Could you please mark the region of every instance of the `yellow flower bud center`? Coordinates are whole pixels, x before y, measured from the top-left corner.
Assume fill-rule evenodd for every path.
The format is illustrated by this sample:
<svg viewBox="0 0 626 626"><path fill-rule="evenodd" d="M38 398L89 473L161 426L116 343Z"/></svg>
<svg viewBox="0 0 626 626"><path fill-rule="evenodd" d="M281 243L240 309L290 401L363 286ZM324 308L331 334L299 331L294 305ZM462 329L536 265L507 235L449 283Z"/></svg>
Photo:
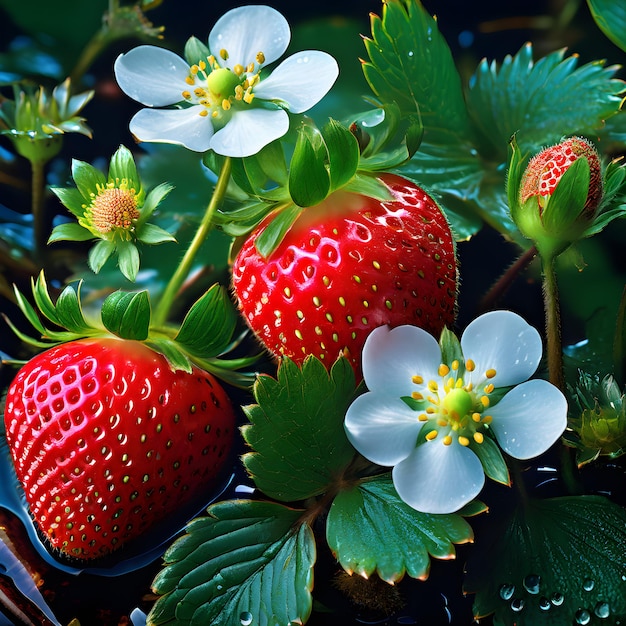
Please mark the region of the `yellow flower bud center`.
<svg viewBox="0 0 626 626"><path fill-rule="evenodd" d="M225 68L221 68L212 71L208 76L206 81L208 89L215 98L223 99L228 97L234 93L235 87L240 81L238 76L230 70Z"/></svg>
<svg viewBox="0 0 626 626"><path fill-rule="evenodd" d="M447 393L443 399L442 406L454 420L459 421L460 418L468 414L474 403L473 399L470 393L464 389L458 388L454 388Z"/></svg>
<svg viewBox="0 0 626 626"><path fill-rule="evenodd" d="M100 189L90 205L91 223L96 230L104 234L116 229L123 229L128 230L132 227L133 223L139 216L136 195L134 190L107 186L106 188Z"/></svg>

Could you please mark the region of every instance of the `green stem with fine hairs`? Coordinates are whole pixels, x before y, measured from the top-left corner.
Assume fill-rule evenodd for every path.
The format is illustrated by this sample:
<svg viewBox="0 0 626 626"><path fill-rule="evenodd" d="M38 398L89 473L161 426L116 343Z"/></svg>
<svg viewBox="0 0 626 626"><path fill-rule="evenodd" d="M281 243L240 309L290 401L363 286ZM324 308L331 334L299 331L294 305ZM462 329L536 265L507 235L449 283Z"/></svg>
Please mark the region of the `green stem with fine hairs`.
<svg viewBox="0 0 626 626"><path fill-rule="evenodd" d="M189 274L196 256L200 248L213 226L213 219L219 205L225 194L230 177L231 167L231 159L227 157L222 166L213 194L200 224L192 240L176 270L170 279L154 312L153 319L154 326L162 326L166 321L170 310L178 291Z"/></svg>

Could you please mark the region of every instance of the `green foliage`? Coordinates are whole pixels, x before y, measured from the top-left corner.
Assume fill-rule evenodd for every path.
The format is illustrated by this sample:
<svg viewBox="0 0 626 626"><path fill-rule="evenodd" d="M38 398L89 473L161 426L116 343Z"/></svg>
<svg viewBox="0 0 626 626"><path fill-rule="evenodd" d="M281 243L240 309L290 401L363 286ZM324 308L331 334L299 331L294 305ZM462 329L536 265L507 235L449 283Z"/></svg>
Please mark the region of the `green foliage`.
<svg viewBox="0 0 626 626"><path fill-rule="evenodd" d="M147 623L152 626L174 622L180 626L240 626L252 617L254 625L269 626L276 624L306 623L312 608L311 590L313 583L312 568L316 557L313 533L307 524L297 522L302 512L273 503L245 501L227 501L209 506L208 516L194 519L187 527L187 533L175 542L164 555L165 567L153 582L153 590L160 596L149 615Z"/></svg>
<svg viewBox="0 0 626 626"><path fill-rule="evenodd" d="M587 4L596 23L601 30L613 43L624 51L626 51L626 5L619 0L587 0Z"/></svg>
<svg viewBox="0 0 626 626"><path fill-rule="evenodd" d="M148 337L151 316L149 295L147 291L142 291L137 293L117 291L106 298L102 305L101 316L104 326L112 333L125 339L144 340Z"/></svg>
<svg viewBox="0 0 626 626"><path fill-rule="evenodd" d="M282 501L297 501L325 492L354 456L354 451L345 434L343 423L346 409L353 399L355 391L354 373L347 359L340 357L329 372L319 360L311 356L299 367L290 360L283 360L275 378L260 375L253 389L257 403L243 408L250 422L242 427L243 436L253 451L244 455L243 462L258 488L269 496Z"/></svg>
<svg viewBox="0 0 626 626"><path fill-rule="evenodd" d="M495 623L504 626L559 626L563 624L609 623L615 624L626 615L626 511L604 498L595 496L577 496L532 501L518 507L500 527L491 528L483 543L478 537L475 554L469 561L465 590L476 594L474 605L474 614L481 617L495 612ZM590 622L599 617L609 620ZM588 621L579 619L588 615Z"/></svg>
<svg viewBox="0 0 626 626"><path fill-rule="evenodd" d="M407 505L399 498L389 477L380 477L362 483L350 489L341 491L333 501L328 515L326 533L328 544L343 568L349 573L368 577L375 572L381 579L392 583L398 581L406 574L413 578L427 579L430 568L430 557L449 560L455 556L454 544L471 542L474 534L468 523L458 514L438 515L419 512Z"/></svg>

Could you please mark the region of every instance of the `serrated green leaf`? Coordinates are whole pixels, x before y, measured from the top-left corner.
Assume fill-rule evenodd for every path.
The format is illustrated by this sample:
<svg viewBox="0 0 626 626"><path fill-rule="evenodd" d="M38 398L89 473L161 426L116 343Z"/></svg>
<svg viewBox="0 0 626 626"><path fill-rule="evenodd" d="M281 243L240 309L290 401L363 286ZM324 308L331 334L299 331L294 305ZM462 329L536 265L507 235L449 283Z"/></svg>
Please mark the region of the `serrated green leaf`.
<svg viewBox="0 0 626 626"><path fill-rule="evenodd" d="M503 159L506 147L512 134L516 133L522 152L536 153L546 145L559 142L564 135L581 134L593 134L610 117L619 111L624 84L615 78L616 67L605 67L602 61L593 61L577 68L578 56L564 57L565 49L554 52L534 62L532 45L527 44L513 57L507 56L499 67L495 63L481 62L471 82L467 97L468 109L480 138L481 152L492 155L497 160ZM564 102L576 103L576 106L563 106Z"/></svg>
<svg viewBox="0 0 626 626"><path fill-rule="evenodd" d="M71 222L55 226L51 233L47 243L50 244L60 241L86 241L94 238L94 235L88 230L75 222Z"/></svg>
<svg viewBox="0 0 626 626"><path fill-rule="evenodd" d="M624 51L626 51L626 5L620 0L587 0L587 4L596 23L601 30L613 43Z"/></svg>
<svg viewBox="0 0 626 626"><path fill-rule="evenodd" d="M626 617L626 514L621 507L600 496L578 496L529 501L525 506L519 506L501 525L489 527L483 542L477 537L475 556L470 557L464 586L466 592L475 593L474 612L477 617L495 613L495 623L507 626L560 626L564 624L617 624ZM582 610L589 614L590 621L575 621ZM593 623L590 618L599 612L606 617ZM514 612L511 606L524 608Z"/></svg>
<svg viewBox="0 0 626 626"><path fill-rule="evenodd" d="M483 442L479 444L473 441L470 443L470 447L480 460L486 475L491 479L502 484L507 485L511 484L508 468L498 445L489 436L485 436Z"/></svg>
<svg viewBox="0 0 626 626"><path fill-rule="evenodd" d="M148 337L151 316L150 303L148 291L142 291L137 293L117 291L108 296L103 303L101 311L102 324L112 333L124 339L143 341Z"/></svg>
<svg viewBox="0 0 626 626"><path fill-rule="evenodd" d="M322 128L322 133L328 153L329 168L330 176L330 185L331 189L339 189L351 180L355 175L359 162L360 157L358 144L354 135L346 128L338 122L332 119Z"/></svg>
<svg viewBox="0 0 626 626"><path fill-rule="evenodd" d="M362 483L357 487L340 492L332 503L327 520L327 541L343 568L350 574L354 573L367 577L376 572L380 578L389 582L398 581L406 574L413 578L427 579L430 568L430 558L449 559L455 556L454 544L470 542L474 535L469 524L458 514L428 514L416 511L399 498L391 480L386 476Z"/></svg>
<svg viewBox="0 0 626 626"><path fill-rule="evenodd" d="M327 167L328 153L320 132L315 128L309 125L304 125L299 129L298 136L289 168L289 192L295 204L302 207L314 206L324 200L330 191L330 177Z"/></svg>
<svg viewBox="0 0 626 626"><path fill-rule="evenodd" d="M211 358L219 355L227 348L231 341L237 322L237 315L226 291L220 284L215 284L208 290L194 303L185 316L176 336L175 341L191 354L204 358Z"/></svg>
<svg viewBox="0 0 626 626"><path fill-rule="evenodd" d="M255 246L262 257L268 258L279 245L282 240L302 211L302 207L292 204L277 213L258 236L255 240Z"/></svg>
<svg viewBox="0 0 626 626"><path fill-rule="evenodd" d="M300 368L288 358L279 365L276 379L269 376L259 376L253 390L257 404L243 408L251 423L242 428L243 436L254 451L244 455L243 462L258 488L270 497L283 501L297 501L325 492L353 457L354 451L346 436L343 425L346 410L355 393L354 373L346 358L340 358L328 372L322 363L314 357L308 357Z"/></svg>
<svg viewBox="0 0 626 626"><path fill-rule="evenodd" d="M239 500L222 502L209 507L207 517L196 518L188 525L186 534L175 542L164 556L165 566L152 585L156 593L165 595L157 600L147 619L148 626L156 626L173 622L181 626L239 626L248 619L256 626L272 626L279 624L306 623L312 608L313 567L315 560L315 543L312 531L307 524L296 524L303 512L272 503Z"/></svg>

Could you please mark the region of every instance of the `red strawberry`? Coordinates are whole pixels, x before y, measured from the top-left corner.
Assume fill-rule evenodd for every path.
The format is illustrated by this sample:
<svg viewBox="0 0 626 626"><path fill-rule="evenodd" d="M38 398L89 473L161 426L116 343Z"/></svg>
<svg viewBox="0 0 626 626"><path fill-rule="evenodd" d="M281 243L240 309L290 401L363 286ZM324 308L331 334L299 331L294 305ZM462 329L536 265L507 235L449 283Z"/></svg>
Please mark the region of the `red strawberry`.
<svg viewBox="0 0 626 626"><path fill-rule="evenodd" d="M107 554L206 490L225 464L234 438L235 414L226 393L211 375L197 368L191 373L171 370L165 358L140 342L109 338L77 340L51 348L32 359L18 373L7 393L5 416L6 435L18 477L23 486L32 516L53 547L72 557L91 559Z"/></svg>
<svg viewBox="0 0 626 626"><path fill-rule="evenodd" d="M381 325L415 324L435 334L454 322L457 280L455 249L452 234L445 218L437 204L418 186L396 175L385 174L381 178L394 197L393 201L381 201L354 193L338 190L316 206L304 210L275 251L266 260L256 250L255 241L268 223L263 222L246 241L236 257L233 267L233 284L241 312L251 328L275 356L285 355L300 363L309 353L331 364L344 349L358 374L362 346L369 332Z"/></svg>

